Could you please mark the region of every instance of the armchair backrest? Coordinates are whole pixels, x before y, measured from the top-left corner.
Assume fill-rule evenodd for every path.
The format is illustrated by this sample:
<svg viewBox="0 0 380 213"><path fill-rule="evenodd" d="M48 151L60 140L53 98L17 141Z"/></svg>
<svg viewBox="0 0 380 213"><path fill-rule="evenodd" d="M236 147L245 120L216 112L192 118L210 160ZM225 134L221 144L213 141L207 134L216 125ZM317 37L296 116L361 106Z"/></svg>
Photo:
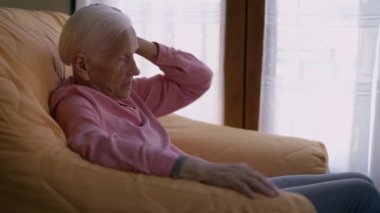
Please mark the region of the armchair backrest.
<svg viewBox="0 0 380 213"><path fill-rule="evenodd" d="M62 13L30 11L12 8L0 8L0 108L1 112L0 117L0 124L4 132L13 134L15 140L19 141L32 140L36 139L39 143L48 141L46 137L53 143L59 141L64 143L64 136L62 131L57 124L49 115L48 100L50 92L57 87L60 78L63 78L64 72L70 73L69 67L63 65L59 58L57 47L60 31L68 16ZM5 136L1 134L0 139Z"/></svg>
<svg viewBox="0 0 380 213"><path fill-rule="evenodd" d="M48 102L49 94L59 83L59 73L63 74L63 69L69 71L68 67L64 67L58 58L57 43L60 31L68 16L64 14L55 12L44 12L32 11L10 8L0 8L0 175L0 202L2 207L17 206L17 202L22 202L24 198L39 200L43 197L49 206L59 205L59 195L54 196L45 185L43 176L46 171L42 171L47 162L47 153L54 153L53 150L64 149L66 145L64 133L58 125L49 114ZM15 203L3 203L4 199Z"/></svg>
<svg viewBox="0 0 380 213"><path fill-rule="evenodd" d="M52 12L46 12L31 11L12 8L0 8L0 58L1 62L0 67L0 71L5 84L9 87L10 85L26 95L25 99L33 98L41 104L45 111L48 111L47 103L46 101L51 91L57 86L59 79L63 77L65 69L68 73L70 68L64 66L60 60L57 49L57 43L61 29L68 16L62 13Z"/></svg>

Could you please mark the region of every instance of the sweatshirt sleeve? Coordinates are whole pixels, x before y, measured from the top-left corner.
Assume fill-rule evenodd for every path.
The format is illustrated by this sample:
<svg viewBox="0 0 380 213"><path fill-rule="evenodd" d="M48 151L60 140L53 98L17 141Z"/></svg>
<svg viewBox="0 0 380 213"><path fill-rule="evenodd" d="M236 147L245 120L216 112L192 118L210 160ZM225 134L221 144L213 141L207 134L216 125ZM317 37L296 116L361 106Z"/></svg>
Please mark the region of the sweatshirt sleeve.
<svg viewBox="0 0 380 213"><path fill-rule="evenodd" d="M68 142L69 147L76 152L89 161L95 163L120 170L136 172L161 176L170 176L175 162L180 155L166 150L164 150L136 141L130 141L119 137L117 133L111 131L107 131L102 125L95 106L87 99L78 95L71 95L62 98L54 111L54 116L65 132Z"/></svg>
<svg viewBox="0 0 380 213"><path fill-rule="evenodd" d="M134 81L133 86L134 89L154 114L158 117L175 111L191 103L201 96L210 86L212 78L212 71L203 63L191 54L165 46L159 43L159 53L157 57L151 60L151 62L159 67L163 71L164 75L157 75L150 78L139 78Z"/></svg>

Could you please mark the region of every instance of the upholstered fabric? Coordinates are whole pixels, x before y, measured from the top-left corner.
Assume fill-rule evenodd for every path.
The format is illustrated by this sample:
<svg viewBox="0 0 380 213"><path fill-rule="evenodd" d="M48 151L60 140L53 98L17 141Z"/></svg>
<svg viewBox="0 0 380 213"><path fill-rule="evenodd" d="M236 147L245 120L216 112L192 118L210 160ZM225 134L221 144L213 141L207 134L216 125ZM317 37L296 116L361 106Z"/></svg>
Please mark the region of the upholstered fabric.
<svg viewBox="0 0 380 213"><path fill-rule="evenodd" d="M295 174L316 174L328 172L327 152L324 145L320 142L297 138L259 133L255 131L245 130L223 126L219 126L193 120L173 114L159 119L171 136L174 143L180 148L190 154L196 155L205 159L216 162L247 162L255 168L268 176L275 176Z"/></svg>
<svg viewBox="0 0 380 213"><path fill-rule="evenodd" d="M48 115L48 94L57 86L58 78L55 71L70 73L69 68L64 66L59 60L56 45L61 28L67 18L64 14L53 12L31 11L6 8L0 8L0 204L2 212L88 212L92 213L103 212L160 212L164 213L177 212L201 213L206 212L230 213L239 212L288 212L299 213L315 212L314 206L304 197L293 193L283 192L278 198L270 199L262 196L257 199L252 200L231 190L213 187L194 182L118 171L90 163L71 151L66 145L64 134L56 122ZM295 173L314 173L326 171L326 154L322 145L317 143L275 136L267 136L252 132L200 123L175 116L170 116L161 119L176 143L188 152L216 161L235 161L246 160L268 175ZM256 142L260 145L249 144Z"/></svg>

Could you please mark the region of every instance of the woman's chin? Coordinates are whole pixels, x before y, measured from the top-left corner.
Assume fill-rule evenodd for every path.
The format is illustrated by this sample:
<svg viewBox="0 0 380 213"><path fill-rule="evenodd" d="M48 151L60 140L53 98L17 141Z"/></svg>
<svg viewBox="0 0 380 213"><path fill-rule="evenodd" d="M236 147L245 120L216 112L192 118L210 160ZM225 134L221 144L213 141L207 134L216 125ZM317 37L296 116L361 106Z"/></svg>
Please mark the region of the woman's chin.
<svg viewBox="0 0 380 213"><path fill-rule="evenodd" d="M121 91L118 95L120 98L125 99L123 98L128 98L130 95L130 90L125 90Z"/></svg>

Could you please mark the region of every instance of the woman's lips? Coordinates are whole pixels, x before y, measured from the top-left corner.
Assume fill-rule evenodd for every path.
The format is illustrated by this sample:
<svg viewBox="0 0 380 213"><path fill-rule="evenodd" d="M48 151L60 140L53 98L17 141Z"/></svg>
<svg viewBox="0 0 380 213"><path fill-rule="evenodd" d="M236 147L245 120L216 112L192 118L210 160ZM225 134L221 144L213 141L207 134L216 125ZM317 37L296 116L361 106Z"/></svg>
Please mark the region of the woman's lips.
<svg viewBox="0 0 380 213"><path fill-rule="evenodd" d="M132 82L132 78L130 79L129 79L123 82L123 86L130 86Z"/></svg>

